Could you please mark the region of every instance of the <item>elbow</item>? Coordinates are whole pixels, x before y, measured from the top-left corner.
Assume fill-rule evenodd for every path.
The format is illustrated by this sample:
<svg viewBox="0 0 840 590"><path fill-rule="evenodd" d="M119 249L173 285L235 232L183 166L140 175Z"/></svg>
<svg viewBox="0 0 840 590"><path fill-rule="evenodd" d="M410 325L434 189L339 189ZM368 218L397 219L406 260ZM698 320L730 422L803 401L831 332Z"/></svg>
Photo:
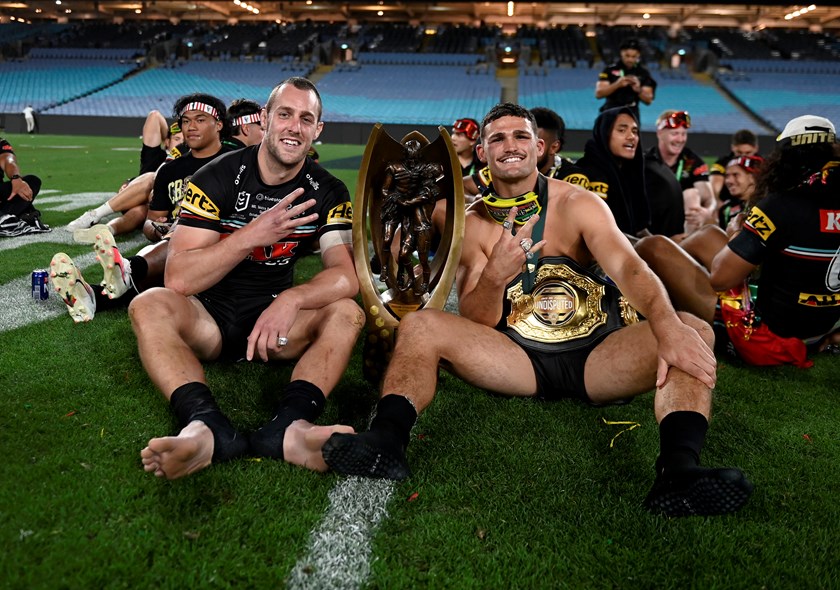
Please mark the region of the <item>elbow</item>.
<svg viewBox="0 0 840 590"><path fill-rule="evenodd" d="M186 297L194 294L193 290L190 289L187 281L183 280L181 273L174 272L167 266L164 276L164 286L168 289Z"/></svg>

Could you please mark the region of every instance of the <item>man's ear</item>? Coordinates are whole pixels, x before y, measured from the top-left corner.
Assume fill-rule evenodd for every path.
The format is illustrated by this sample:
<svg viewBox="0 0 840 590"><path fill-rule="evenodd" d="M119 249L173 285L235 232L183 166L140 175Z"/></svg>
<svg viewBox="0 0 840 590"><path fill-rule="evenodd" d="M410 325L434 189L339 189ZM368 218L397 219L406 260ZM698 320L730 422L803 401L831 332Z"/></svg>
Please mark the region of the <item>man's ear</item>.
<svg viewBox="0 0 840 590"><path fill-rule="evenodd" d="M481 143L477 143L475 147L476 153L480 161L485 164L487 163L484 151L483 146Z"/></svg>

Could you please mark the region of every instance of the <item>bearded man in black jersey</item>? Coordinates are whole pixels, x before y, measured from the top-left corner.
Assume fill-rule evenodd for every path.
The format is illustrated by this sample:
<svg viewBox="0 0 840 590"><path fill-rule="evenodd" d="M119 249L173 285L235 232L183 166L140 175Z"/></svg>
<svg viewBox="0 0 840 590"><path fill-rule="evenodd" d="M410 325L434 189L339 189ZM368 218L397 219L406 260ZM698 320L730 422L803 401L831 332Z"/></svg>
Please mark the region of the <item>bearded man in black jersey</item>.
<svg viewBox="0 0 840 590"><path fill-rule="evenodd" d="M145 471L173 480L214 464L250 453L275 458L321 471L327 469L319 449L331 433L352 431L351 427L312 425L323 409L326 397L341 377L365 318L352 298L359 291L351 250L352 209L346 185L305 156L323 128L321 98L311 81L291 77L272 90L265 112L265 135L263 143L220 157L197 172L187 186L176 231L172 236L165 272L165 287L145 291L132 302L129 311L143 365L172 407L181 427L179 435L152 439L140 454ZM285 393L271 421L248 437L238 432L216 404L205 379L202 360L297 360ZM293 263L318 241L324 269L307 283L293 286Z"/></svg>

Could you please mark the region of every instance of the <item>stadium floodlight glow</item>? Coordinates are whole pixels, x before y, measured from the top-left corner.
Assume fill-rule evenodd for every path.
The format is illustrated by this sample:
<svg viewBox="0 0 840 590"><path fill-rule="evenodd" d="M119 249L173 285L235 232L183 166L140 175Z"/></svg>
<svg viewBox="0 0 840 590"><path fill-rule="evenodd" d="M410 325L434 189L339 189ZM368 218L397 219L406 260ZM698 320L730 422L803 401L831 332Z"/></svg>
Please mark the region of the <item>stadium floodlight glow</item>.
<svg viewBox="0 0 840 590"><path fill-rule="evenodd" d="M57 5L61 5L62 3L62 1L60 0L55 0L55 4Z"/></svg>
<svg viewBox="0 0 840 590"><path fill-rule="evenodd" d="M507 16L511 17L514 16L515 12L515 4L512 0L507 3Z"/></svg>
<svg viewBox="0 0 840 590"><path fill-rule="evenodd" d="M380 11L377 11L377 15L381 17L382 15L383 17L384 13L382 10L378 10Z"/></svg>
<svg viewBox="0 0 840 590"><path fill-rule="evenodd" d="M647 20L651 18L651 15L648 13L644 13L642 16L643 19Z"/></svg>
<svg viewBox="0 0 840 590"><path fill-rule="evenodd" d="M233 3L238 6L242 4L241 0L233 0Z"/></svg>
<svg viewBox="0 0 840 590"><path fill-rule="evenodd" d="M143 11L139 8L138 8L134 10L135 14L141 14L142 12Z"/></svg>

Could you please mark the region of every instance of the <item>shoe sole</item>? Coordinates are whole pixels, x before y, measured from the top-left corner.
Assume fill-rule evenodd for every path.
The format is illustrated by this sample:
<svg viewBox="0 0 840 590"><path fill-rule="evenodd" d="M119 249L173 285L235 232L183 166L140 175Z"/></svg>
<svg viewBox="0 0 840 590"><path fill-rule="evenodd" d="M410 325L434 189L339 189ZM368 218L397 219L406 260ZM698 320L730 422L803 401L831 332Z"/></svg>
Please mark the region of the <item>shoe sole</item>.
<svg viewBox="0 0 840 590"><path fill-rule="evenodd" d="M106 225L99 224L90 228L74 231L74 240L84 243L93 243L96 254L96 259L103 268L103 280L99 285L103 287L102 294L112 299L118 298L127 292L131 286L126 282L123 259L115 244L115 239Z"/></svg>
<svg viewBox="0 0 840 590"><path fill-rule="evenodd" d="M57 253L53 258L50 264L50 274L53 290L57 293L68 308L68 312L75 323L87 322L93 320L95 313L95 304L91 304L92 299L89 285L85 287L86 283L72 259L66 253Z"/></svg>
<svg viewBox="0 0 840 590"><path fill-rule="evenodd" d="M645 506L651 511L672 517L693 516L713 516L735 512L745 505L753 490L753 485L737 470L710 470L708 474L700 476L687 487L671 491L664 489L664 484L659 490L654 489L645 501Z"/></svg>
<svg viewBox="0 0 840 590"><path fill-rule="evenodd" d="M391 453L384 452L379 448L373 447L358 435L336 433L331 436L324 445L322 451L325 462L333 471L345 475L394 480L399 481L406 479L411 475L410 471L402 458Z"/></svg>

